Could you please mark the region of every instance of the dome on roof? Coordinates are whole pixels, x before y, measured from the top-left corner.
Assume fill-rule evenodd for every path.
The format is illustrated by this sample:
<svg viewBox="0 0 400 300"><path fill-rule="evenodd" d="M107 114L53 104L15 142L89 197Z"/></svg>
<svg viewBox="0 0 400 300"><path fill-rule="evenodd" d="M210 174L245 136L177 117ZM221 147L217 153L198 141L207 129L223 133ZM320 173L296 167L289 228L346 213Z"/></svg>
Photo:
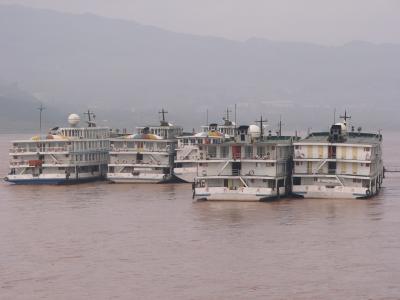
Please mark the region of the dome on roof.
<svg viewBox="0 0 400 300"><path fill-rule="evenodd" d="M261 136L261 130L259 126L255 125L250 125L248 131L248 132L252 138L257 138Z"/></svg>
<svg viewBox="0 0 400 300"><path fill-rule="evenodd" d="M347 127L345 123L339 123L341 122L333 124L339 126L340 126L342 131L346 131Z"/></svg>
<svg viewBox="0 0 400 300"><path fill-rule="evenodd" d="M74 114L70 114L68 118L68 122L70 126L74 127L78 125L80 121L80 116L76 114L72 113Z"/></svg>

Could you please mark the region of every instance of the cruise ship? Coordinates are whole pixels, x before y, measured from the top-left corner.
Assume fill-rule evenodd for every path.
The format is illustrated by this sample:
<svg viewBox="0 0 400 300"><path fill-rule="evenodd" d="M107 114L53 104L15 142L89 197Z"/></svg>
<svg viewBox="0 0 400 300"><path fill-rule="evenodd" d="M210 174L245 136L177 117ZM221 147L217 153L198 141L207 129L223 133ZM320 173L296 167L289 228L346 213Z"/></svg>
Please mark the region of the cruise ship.
<svg viewBox="0 0 400 300"><path fill-rule="evenodd" d="M345 113L342 122L332 125L329 132L318 132L310 133L306 138L294 143L295 153L294 161L293 184L293 194L305 198L367 198L379 193L383 179L384 171L382 157L382 137L381 133L364 133L360 126L356 132L353 126L348 125L349 116Z"/></svg>
<svg viewBox="0 0 400 300"><path fill-rule="evenodd" d="M227 115L223 119L224 123L220 125L215 123L201 127L201 132L194 134L177 137L178 142L176 151L176 155L174 171L174 175L181 180L185 182L194 182L197 172L198 161L204 159L203 154L204 156L203 148L210 144L220 144L226 139L234 137L236 128L235 124L229 119L229 110L227 110Z"/></svg>
<svg viewBox="0 0 400 300"><path fill-rule="evenodd" d="M76 114L69 115L68 119L69 127L55 127L49 131L47 135L41 135L35 136L28 140L20 140L12 142L12 146L9 152L10 160L10 170L8 175L4 179L9 182L17 184L64 184L77 183L101 179L105 177L107 171L107 167L109 146L109 128L105 127L97 127L93 113L89 111L86 114L88 118L87 127L78 127L80 120L80 116Z"/></svg>
<svg viewBox="0 0 400 300"><path fill-rule="evenodd" d="M163 109L160 113L163 115L159 126L153 126L137 127L137 131L135 134L125 135L110 139L110 158L107 176L108 180L115 183L162 183L171 181L173 178L173 169L175 150L177 143L176 137L182 135L183 130L181 126L176 126L166 121L165 116L167 112Z"/></svg>
<svg viewBox="0 0 400 300"><path fill-rule="evenodd" d="M253 125L237 127L235 136L220 143L204 145L202 150L203 158L197 161L197 172L193 186L193 197L199 200L226 200L249 201L262 201L277 198L290 193L290 177L292 168L291 163L293 150L292 143L295 137L269 134L264 136L262 126Z"/></svg>

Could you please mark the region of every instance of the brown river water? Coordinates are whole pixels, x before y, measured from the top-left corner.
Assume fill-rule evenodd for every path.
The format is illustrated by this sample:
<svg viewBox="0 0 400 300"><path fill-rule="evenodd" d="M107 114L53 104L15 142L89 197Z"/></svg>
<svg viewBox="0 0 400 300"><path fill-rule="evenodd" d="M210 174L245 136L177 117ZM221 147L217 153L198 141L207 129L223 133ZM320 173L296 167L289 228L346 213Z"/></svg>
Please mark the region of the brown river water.
<svg viewBox="0 0 400 300"><path fill-rule="evenodd" d="M400 173L387 174L383 189L377 197L367 200L312 200L290 199L267 203L198 202L191 200L191 186L187 184L145 185L119 185L102 182L70 186L15 186L0 182L0 299L400 299ZM396 134L384 135L385 166L400 166L400 143ZM0 135L0 173L2 177L7 173L9 140L24 137L20 135Z"/></svg>

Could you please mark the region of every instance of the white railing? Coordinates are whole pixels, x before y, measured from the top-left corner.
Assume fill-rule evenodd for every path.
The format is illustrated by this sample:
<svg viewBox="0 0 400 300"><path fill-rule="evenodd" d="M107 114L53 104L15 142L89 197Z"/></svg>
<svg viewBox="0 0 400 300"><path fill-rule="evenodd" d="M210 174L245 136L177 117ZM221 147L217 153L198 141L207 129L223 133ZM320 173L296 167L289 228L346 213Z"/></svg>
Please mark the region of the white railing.
<svg viewBox="0 0 400 300"><path fill-rule="evenodd" d="M167 152L170 151L166 148L160 149L150 148L152 149L144 148L118 148L111 146L110 151L113 152Z"/></svg>
<svg viewBox="0 0 400 300"><path fill-rule="evenodd" d="M68 147L55 147L37 148L22 148L18 147L20 148L10 148L9 151L11 153L28 153L47 152L66 152L70 151L70 148Z"/></svg>

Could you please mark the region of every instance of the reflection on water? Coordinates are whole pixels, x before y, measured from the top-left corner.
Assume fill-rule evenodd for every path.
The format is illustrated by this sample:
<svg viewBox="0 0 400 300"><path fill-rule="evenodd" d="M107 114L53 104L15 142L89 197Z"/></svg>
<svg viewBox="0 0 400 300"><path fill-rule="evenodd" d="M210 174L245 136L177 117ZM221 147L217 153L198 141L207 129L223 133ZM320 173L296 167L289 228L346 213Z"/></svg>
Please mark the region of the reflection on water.
<svg viewBox="0 0 400 300"><path fill-rule="evenodd" d="M0 183L0 299L239 299L399 299L400 247L399 231L400 225L399 176L389 175L385 182L385 186L379 196L368 200L342 200L288 199L267 203L197 202L192 200L191 185L151 185L108 184L103 182L69 186L12 186ZM7 144L0 135L1 156L7 157ZM3 159L0 163L0 171L5 174L8 162Z"/></svg>

